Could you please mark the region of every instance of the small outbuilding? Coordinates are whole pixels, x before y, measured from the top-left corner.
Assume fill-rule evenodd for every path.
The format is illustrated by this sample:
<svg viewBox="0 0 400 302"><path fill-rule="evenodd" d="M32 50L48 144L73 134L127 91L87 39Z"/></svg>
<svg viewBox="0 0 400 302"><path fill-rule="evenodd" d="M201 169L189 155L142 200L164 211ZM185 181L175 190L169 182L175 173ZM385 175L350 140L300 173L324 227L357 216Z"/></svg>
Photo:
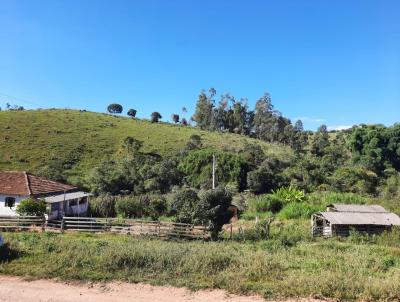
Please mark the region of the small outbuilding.
<svg viewBox="0 0 400 302"><path fill-rule="evenodd" d="M44 199L48 206L48 219L58 219L64 216L86 216L88 208L89 194L80 190L73 186L54 181L41 177L32 174L24 171L0 171L0 216L12 216L16 215L16 207L21 201L29 197L33 197L37 199Z"/></svg>
<svg viewBox="0 0 400 302"><path fill-rule="evenodd" d="M355 230L362 233L371 234L380 234L385 231L391 230L393 226L400 226L400 217L397 215L388 211L380 205L359 205L337 204L330 204L325 212L320 212L313 214L311 219L312 227L312 233L313 237L320 236L326 237L339 236L347 236L350 234L350 230Z"/></svg>

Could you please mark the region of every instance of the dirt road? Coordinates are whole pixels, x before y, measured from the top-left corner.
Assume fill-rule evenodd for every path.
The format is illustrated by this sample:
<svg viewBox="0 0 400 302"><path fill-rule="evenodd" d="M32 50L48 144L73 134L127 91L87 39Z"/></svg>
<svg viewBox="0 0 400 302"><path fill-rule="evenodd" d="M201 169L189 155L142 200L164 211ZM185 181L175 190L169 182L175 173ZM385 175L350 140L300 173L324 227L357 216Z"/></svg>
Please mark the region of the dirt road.
<svg viewBox="0 0 400 302"><path fill-rule="evenodd" d="M213 301L236 302L259 302L264 300L259 297L246 297L230 295L221 290L191 292L185 289L171 287L153 286L142 284L116 283L72 283L58 282L47 280L25 281L16 277L4 276L0 276L0 301L5 302L90 302L121 302L130 301L140 302L149 301L153 302L157 301L170 302L208 302Z"/></svg>

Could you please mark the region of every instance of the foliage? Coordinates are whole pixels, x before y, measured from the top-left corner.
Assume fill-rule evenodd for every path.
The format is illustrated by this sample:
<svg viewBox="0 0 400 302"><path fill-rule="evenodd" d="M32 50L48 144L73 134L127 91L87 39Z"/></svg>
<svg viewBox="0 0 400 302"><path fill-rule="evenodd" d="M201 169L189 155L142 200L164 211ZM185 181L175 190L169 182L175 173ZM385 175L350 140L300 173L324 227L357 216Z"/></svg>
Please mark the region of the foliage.
<svg viewBox="0 0 400 302"><path fill-rule="evenodd" d="M277 158L273 157L268 157L259 167L259 168L248 173L247 178L247 184L250 191L256 194L268 193L277 188L282 186L286 184L287 182L285 175L282 173L286 165L285 163Z"/></svg>
<svg viewBox="0 0 400 302"><path fill-rule="evenodd" d="M151 115L151 119L150 119L152 123L158 123L159 121L162 117L160 113L158 112L153 112Z"/></svg>
<svg viewBox="0 0 400 302"><path fill-rule="evenodd" d="M351 134L349 140L349 145L350 149L354 155L352 160L356 163L359 163L366 167L366 169L371 170L381 176L385 170L391 168L400 171L400 124L396 124L391 127L386 127L382 125L374 125L370 126L362 125L354 129Z"/></svg>
<svg viewBox="0 0 400 302"><path fill-rule="evenodd" d="M119 196L116 200L115 207L116 214L120 217L127 218L136 218L149 217L153 220L157 220L161 216L167 213L168 208L166 200L163 196L157 195L147 195L134 196L134 195L123 196Z"/></svg>
<svg viewBox="0 0 400 302"><path fill-rule="evenodd" d="M207 225L211 233L212 238L215 239L218 237L218 233L222 230L222 226L230 221L232 213L228 209L231 205L232 197L229 191L221 187L217 187L219 188L199 192L199 202L197 208L194 209L195 214L195 222L205 225Z"/></svg>
<svg viewBox="0 0 400 302"><path fill-rule="evenodd" d="M115 205L115 209L117 216L125 218L139 218L143 216L144 209L146 205L143 204L145 200L133 195L131 196L126 196L117 198L116 201Z"/></svg>
<svg viewBox="0 0 400 302"><path fill-rule="evenodd" d="M123 109L122 105L114 103L110 104L107 108L107 111L110 113L114 114L118 114L122 113Z"/></svg>
<svg viewBox="0 0 400 302"><path fill-rule="evenodd" d="M201 149L203 145L201 138L199 135L191 135L188 142L185 147L185 150L190 150Z"/></svg>
<svg viewBox="0 0 400 302"><path fill-rule="evenodd" d="M273 191L273 195L274 197L283 201L286 203L299 202L303 202L306 200L306 196L304 190L300 190L295 187L291 185L289 185L291 186L278 188L277 190Z"/></svg>
<svg viewBox="0 0 400 302"><path fill-rule="evenodd" d="M135 118L137 113L137 110L133 109L129 109L127 113L127 115L133 118Z"/></svg>
<svg viewBox="0 0 400 302"><path fill-rule="evenodd" d="M176 124L177 123L179 123L180 118L178 114L172 114L171 116L171 120Z"/></svg>
<svg viewBox="0 0 400 302"><path fill-rule="evenodd" d="M224 185L232 182L241 192L246 186L247 165L245 161L241 156L226 152L216 151L208 149L201 149L199 150L195 150L189 151L187 155L182 158L179 164L179 170L186 175L185 178L185 182L189 185L198 188L202 187L211 188L213 155L215 156L217 162L216 177L216 183L219 185Z"/></svg>
<svg viewBox="0 0 400 302"><path fill-rule="evenodd" d="M30 216L43 216L46 212L46 203L44 200L40 199L36 199L32 197L27 197L29 198L25 199L18 203L16 210L16 212L20 215L25 216L23 215Z"/></svg>
<svg viewBox="0 0 400 302"><path fill-rule="evenodd" d="M368 170L362 166L356 166L352 167L344 166L345 167L340 167L329 177L329 181L333 189L343 192L347 192L373 194L376 192L376 188L378 183L378 179L377 175L373 172Z"/></svg>
<svg viewBox="0 0 400 302"><path fill-rule="evenodd" d="M249 199L248 204L248 211L255 213L270 212L274 213L278 213L283 207L283 203L281 199L273 195L269 194L265 194L261 195L255 196Z"/></svg>
<svg viewBox="0 0 400 302"><path fill-rule="evenodd" d="M115 217L115 197L108 193L95 197L91 197L89 204L89 208L91 216L96 217Z"/></svg>
<svg viewBox="0 0 400 302"><path fill-rule="evenodd" d="M194 190L190 188L183 188L176 190L172 196L171 214L175 216L175 221L185 223L206 225L211 232L214 239L217 238L218 234L221 230L223 225L227 223L232 218L232 214L228 209L231 205L232 197L229 191L221 187L215 189L199 191L199 194Z"/></svg>
<svg viewBox="0 0 400 302"><path fill-rule="evenodd" d="M279 218L284 219L291 219L306 218L310 218L312 214L324 210L324 207L315 205L313 205L303 202L300 202L296 203L290 203L285 206L280 212L278 215Z"/></svg>
<svg viewBox="0 0 400 302"><path fill-rule="evenodd" d="M196 219L196 212L195 210L198 206L199 202L199 198L196 191L190 188L186 188L184 187L173 192L171 199L172 199L171 206L171 214L175 216L175 221L185 223L195 223Z"/></svg>

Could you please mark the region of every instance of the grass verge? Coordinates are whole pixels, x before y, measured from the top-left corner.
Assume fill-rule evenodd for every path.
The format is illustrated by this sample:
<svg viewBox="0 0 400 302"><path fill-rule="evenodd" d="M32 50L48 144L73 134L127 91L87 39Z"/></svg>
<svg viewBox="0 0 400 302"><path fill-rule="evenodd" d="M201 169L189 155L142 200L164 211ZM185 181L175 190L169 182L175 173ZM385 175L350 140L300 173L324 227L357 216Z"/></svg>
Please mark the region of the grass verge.
<svg viewBox="0 0 400 302"><path fill-rule="evenodd" d="M3 233L9 251L3 251L0 273L35 278L59 278L65 280L121 280L131 282L144 282L156 285L184 286L192 289L209 288L221 288L237 294L257 293L267 298L307 297L315 295L343 300L382 300L394 299L400 292L400 236L397 231L379 238L368 238L353 236L343 241L337 239L302 242L287 247L278 235L269 240L256 242L171 242L114 235L57 234L45 233Z"/></svg>

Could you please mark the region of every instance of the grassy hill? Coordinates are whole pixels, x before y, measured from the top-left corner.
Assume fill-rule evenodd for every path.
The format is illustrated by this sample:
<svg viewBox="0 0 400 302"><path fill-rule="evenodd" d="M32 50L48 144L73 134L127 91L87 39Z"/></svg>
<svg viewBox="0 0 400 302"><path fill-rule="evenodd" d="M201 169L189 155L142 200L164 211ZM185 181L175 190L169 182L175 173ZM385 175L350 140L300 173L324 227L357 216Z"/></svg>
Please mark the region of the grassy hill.
<svg viewBox="0 0 400 302"><path fill-rule="evenodd" d="M166 155L174 154L184 147L192 134L201 135L204 145L218 149L236 152L243 148L245 141L260 144L267 154L273 153L284 156L292 152L287 148L279 145L267 143L233 134L202 131L196 128L176 125L165 123L154 124L147 121L90 112L82 112L74 110L30 110L26 111L0 111L0 170L25 170L33 172L53 159L71 160L73 165L68 174L82 177L106 156L114 156L122 150L122 140L128 136L132 136L144 142L144 151Z"/></svg>

